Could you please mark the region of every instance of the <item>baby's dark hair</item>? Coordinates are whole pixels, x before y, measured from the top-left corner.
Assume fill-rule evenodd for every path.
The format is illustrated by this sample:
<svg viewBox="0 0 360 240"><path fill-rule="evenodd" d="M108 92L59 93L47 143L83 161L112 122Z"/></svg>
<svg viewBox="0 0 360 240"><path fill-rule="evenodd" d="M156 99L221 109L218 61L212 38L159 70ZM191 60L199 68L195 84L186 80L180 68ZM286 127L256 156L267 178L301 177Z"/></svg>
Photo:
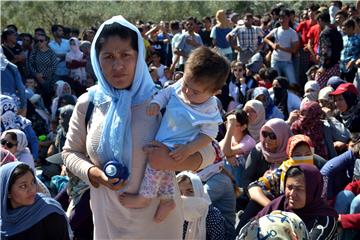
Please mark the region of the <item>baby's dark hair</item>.
<svg viewBox="0 0 360 240"><path fill-rule="evenodd" d="M227 60L216 52L206 47L199 47L192 52L189 57L186 63L185 67L185 71L192 76L195 82L201 82L201 84L206 84L207 88L213 92L215 92L223 87L227 79L230 72L230 66Z"/></svg>
<svg viewBox="0 0 360 240"><path fill-rule="evenodd" d="M108 39L110 37L116 36L121 38L125 40L129 39L130 40L131 48L136 51L138 51L138 40L137 33L134 31L126 27L121 25L118 23L111 23L113 24L105 25L97 39L97 40L95 44L95 49L98 56L104 44Z"/></svg>

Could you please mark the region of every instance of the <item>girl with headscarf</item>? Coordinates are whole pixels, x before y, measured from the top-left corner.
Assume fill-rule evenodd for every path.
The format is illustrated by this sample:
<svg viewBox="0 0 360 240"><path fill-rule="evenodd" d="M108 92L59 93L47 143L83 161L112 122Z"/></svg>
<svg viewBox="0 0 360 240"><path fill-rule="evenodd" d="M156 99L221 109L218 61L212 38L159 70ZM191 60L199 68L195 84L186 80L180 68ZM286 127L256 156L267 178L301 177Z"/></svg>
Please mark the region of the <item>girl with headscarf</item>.
<svg viewBox="0 0 360 240"><path fill-rule="evenodd" d="M287 78L280 76L275 78L272 84L272 89L270 89L270 95L274 102L274 103L280 110L284 115L284 119L288 119L289 115L291 112L300 108L301 101L300 98L289 90L288 91L289 83L287 79Z"/></svg>
<svg viewBox="0 0 360 240"><path fill-rule="evenodd" d="M351 133L360 132L360 107L358 95L358 91L355 86L351 83L343 83L345 84L340 84L334 92L330 93L334 98L335 105L338 111L337 117L345 126Z"/></svg>
<svg viewBox="0 0 360 240"><path fill-rule="evenodd" d="M315 81L311 81L313 80L306 82L305 86L304 87L304 97L301 103L301 105L308 101L316 101L318 100L318 96L319 94L320 88L319 84Z"/></svg>
<svg viewBox="0 0 360 240"><path fill-rule="evenodd" d="M333 117L335 108L336 108L332 97L331 98L330 93L334 91L332 87L331 86L327 86L320 90L318 96L318 101L323 111L327 116L328 117Z"/></svg>
<svg viewBox="0 0 360 240"><path fill-rule="evenodd" d="M212 39L213 45L217 50L231 62L232 60L232 53L233 55L232 49L229 42L227 41L226 36L232 29L233 28L231 23L228 19L224 10L218 10L216 13L216 24L212 29L210 35Z"/></svg>
<svg viewBox="0 0 360 240"><path fill-rule="evenodd" d="M20 162L12 162L5 165L0 168L1 196L1 239L37 239L41 240L50 239L60 240L69 239L71 230L67 222L66 216L59 203L53 199L40 193L36 193L37 182L35 178L34 173L29 166Z"/></svg>
<svg viewBox="0 0 360 240"><path fill-rule="evenodd" d="M310 234L310 239L334 239L337 234L337 221L338 215L335 210L327 205L326 201L322 198L323 186L323 180L320 171L314 166L306 164L301 164L290 167L285 176L285 194L275 199L262 210L258 213L257 217L259 218L268 214L275 210L279 210L293 212L299 216L305 224Z"/></svg>
<svg viewBox="0 0 360 240"><path fill-rule="evenodd" d="M273 212L262 217L254 220L245 225L240 231L237 240L261 240L265 239L269 240L273 239L290 240L296 239L301 240L305 240L309 239L309 234L304 222L295 214L291 212L279 211L273 211Z"/></svg>
<svg viewBox="0 0 360 240"><path fill-rule="evenodd" d="M194 239L225 239L225 235L224 220L219 210L211 206L211 201L209 195L205 190L199 176L187 171L183 171L176 176L182 197L183 207L185 222L183 228L184 232L183 235L183 239L187 240Z"/></svg>
<svg viewBox="0 0 360 240"><path fill-rule="evenodd" d="M264 106L266 114L266 120L268 120L273 118L277 118L284 119L284 117L283 113L279 110L277 106L275 106L273 100L272 100L268 91L265 87L258 87L254 89L253 94L253 99L258 100L262 102Z"/></svg>
<svg viewBox="0 0 360 240"><path fill-rule="evenodd" d="M265 121L265 109L261 101L255 100L250 100L248 101L247 101L243 109L248 115L249 120L248 129L250 134L254 139L257 142L261 141L260 140L260 130L263 125L264 125Z"/></svg>
<svg viewBox="0 0 360 240"><path fill-rule="evenodd" d="M4 95L0 95L0 106L1 132L12 129L18 129L24 132L26 136L27 141L30 145L29 144L29 148L33 156L35 161L37 160L38 156L38 140L36 135L31 125L31 121L17 114L17 108L16 104L12 98Z"/></svg>
<svg viewBox="0 0 360 240"><path fill-rule="evenodd" d="M54 119L55 119L57 114L60 103L60 98L64 96L65 95L69 95L73 97L76 102L76 97L70 94L72 93L70 85L66 82L62 80L58 80L55 84L55 97L52 102L51 109L51 118Z"/></svg>
<svg viewBox="0 0 360 240"><path fill-rule="evenodd" d="M19 161L25 163L30 166L32 170L35 170L35 166L33 157L28 147L28 141L27 141L25 133L20 130L16 129L9 129L11 130L4 131L1 135L1 144L4 148L8 150L13 154L15 155L18 160ZM9 143L14 146L12 147L9 146Z"/></svg>
<svg viewBox="0 0 360 240"><path fill-rule="evenodd" d="M86 61L84 58L84 53L80 51L80 42L77 38L73 37L69 39L70 49L70 50L66 55L65 59L67 66L70 70L69 74L71 78L77 81L83 85L85 86L87 77L86 72L85 65L86 67Z"/></svg>
<svg viewBox="0 0 360 240"><path fill-rule="evenodd" d="M303 134L309 136L313 143L315 143L315 153L328 160L329 159L335 157L337 154L333 142L339 141L346 143L350 137L350 133L345 129L335 124L331 121L323 120L324 116L324 113L321 109L320 105L316 102L311 101L305 103L300 110L300 115L299 119L292 123L291 129L294 134Z"/></svg>

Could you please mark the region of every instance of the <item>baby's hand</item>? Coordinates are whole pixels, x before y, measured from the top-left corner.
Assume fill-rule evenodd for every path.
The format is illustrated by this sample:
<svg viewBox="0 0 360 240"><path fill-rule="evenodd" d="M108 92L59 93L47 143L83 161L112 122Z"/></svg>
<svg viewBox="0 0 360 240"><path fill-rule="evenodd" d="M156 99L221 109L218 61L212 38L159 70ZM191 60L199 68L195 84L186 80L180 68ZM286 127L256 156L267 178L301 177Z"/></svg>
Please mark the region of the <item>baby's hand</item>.
<svg viewBox="0 0 360 240"><path fill-rule="evenodd" d="M153 116L157 115L160 111L160 107L159 105L155 103L151 103L147 108L146 113L148 114L146 115Z"/></svg>
<svg viewBox="0 0 360 240"><path fill-rule="evenodd" d="M169 154L169 156L175 160L177 162L181 162L185 160L191 155L190 148L189 149L188 145L175 145L175 150L171 151Z"/></svg>

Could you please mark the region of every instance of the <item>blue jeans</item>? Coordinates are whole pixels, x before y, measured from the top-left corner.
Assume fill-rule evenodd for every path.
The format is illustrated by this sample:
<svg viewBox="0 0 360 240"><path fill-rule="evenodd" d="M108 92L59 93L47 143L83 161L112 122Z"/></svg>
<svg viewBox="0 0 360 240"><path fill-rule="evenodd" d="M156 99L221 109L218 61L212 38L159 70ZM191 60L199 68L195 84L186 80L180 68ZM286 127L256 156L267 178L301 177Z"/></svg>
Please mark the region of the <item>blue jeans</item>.
<svg viewBox="0 0 360 240"><path fill-rule="evenodd" d="M279 75L284 76L287 78L290 84L298 84L298 82L295 75L295 70L292 61L281 61L271 60L271 67L275 69L278 73Z"/></svg>
<svg viewBox="0 0 360 240"><path fill-rule="evenodd" d="M349 214L360 213L360 195L355 196L355 194L348 190L344 190L339 193L338 194L336 198L335 207L336 211L340 214ZM342 232L342 235L341 239L345 240L349 240L354 238L358 231L356 231L351 229L347 229Z"/></svg>

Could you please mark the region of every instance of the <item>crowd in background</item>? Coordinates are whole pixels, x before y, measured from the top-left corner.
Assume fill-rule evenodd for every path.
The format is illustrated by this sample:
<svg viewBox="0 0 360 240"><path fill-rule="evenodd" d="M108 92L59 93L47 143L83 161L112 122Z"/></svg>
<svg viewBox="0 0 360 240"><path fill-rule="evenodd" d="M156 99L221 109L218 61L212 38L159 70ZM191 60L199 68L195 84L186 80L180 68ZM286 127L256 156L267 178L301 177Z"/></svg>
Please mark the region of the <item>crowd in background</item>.
<svg viewBox="0 0 360 240"><path fill-rule="evenodd" d="M322 4L308 4L301 13L278 4L262 15L247 13L242 16L232 10L220 10L199 20L193 17L156 23L139 20L134 23L143 38L145 60L152 79L160 92L183 78L185 65L192 51L204 45L227 59L231 70L226 83L217 94L217 104L224 122L219 127L219 131L212 143L216 156L214 163L195 174L190 172L180 173L176 178L182 195L207 199L206 210L184 209L184 214L198 213L199 216L185 217L184 238L190 239L188 229L201 228L207 239L259 239L272 230L287 239L358 239L360 235L360 105L360 0L349 5L337 0ZM1 33L1 93L0 100L1 136L2 220L10 214L2 208L8 204L6 195L14 183L8 174L17 166L5 168L6 164L16 160L27 165L22 172L32 171L39 186L37 190L49 197L47 207L60 216L50 215L54 224L61 226L56 231L53 224L49 224L49 231L60 232L57 239L67 239L66 230L72 230L74 239L91 239L93 226L88 185L65 168L61 155L72 114L79 97L90 87L98 83L91 60L93 41L98 31L94 26L81 32L77 29L56 24L50 28L51 36L41 27L34 29L34 33L23 33L14 25L8 25ZM21 239L27 236L25 232L30 223L25 223L14 233ZM280 217L290 219L286 227L277 222ZM85 119L86 126L91 113L88 109ZM192 225L192 219L199 219L199 225ZM35 221L44 221L33 212ZM71 225L66 223L64 210ZM293 232L282 231L288 228Z"/></svg>

